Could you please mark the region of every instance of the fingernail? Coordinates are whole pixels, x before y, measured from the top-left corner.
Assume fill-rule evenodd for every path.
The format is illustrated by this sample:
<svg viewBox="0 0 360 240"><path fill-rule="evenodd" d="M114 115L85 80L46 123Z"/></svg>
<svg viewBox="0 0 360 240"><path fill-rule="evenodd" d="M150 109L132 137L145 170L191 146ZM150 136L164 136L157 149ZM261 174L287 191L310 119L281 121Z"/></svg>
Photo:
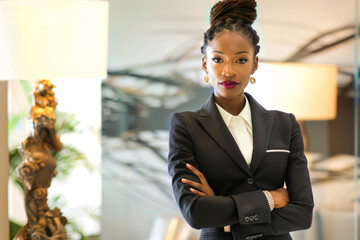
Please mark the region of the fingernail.
<svg viewBox="0 0 360 240"><path fill-rule="evenodd" d="M187 167L191 167L191 165L187 163L186 165Z"/></svg>
<svg viewBox="0 0 360 240"><path fill-rule="evenodd" d="M187 180L183 178L181 180L182 182L186 182Z"/></svg>

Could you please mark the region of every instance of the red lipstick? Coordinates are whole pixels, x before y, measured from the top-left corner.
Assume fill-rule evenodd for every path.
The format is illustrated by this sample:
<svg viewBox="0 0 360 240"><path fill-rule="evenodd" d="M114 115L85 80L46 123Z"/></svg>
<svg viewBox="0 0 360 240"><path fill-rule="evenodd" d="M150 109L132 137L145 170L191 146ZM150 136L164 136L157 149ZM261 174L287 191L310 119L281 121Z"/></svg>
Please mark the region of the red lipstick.
<svg viewBox="0 0 360 240"><path fill-rule="evenodd" d="M218 84L220 84L220 85L226 88L233 88L237 86L238 84L237 82L231 81L224 81Z"/></svg>

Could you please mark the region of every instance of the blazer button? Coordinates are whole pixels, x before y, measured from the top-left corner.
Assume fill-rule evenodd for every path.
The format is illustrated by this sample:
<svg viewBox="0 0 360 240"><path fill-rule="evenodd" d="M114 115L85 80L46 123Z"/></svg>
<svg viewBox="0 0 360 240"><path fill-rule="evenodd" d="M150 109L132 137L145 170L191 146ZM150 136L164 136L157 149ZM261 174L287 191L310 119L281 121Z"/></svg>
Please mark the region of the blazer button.
<svg viewBox="0 0 360 240"><path fill-rule="evenodd" d="M254 179L252 178L248 178L247 181L248 184L252 185L254 183Z"/></svg>
<svg viewBox="0 0 360 240"><path fill-rule="evenodd" d="M250 218L248 216L244 218L245 222L249 222L250 220Z"/></svg>
<svg viewBox="0 0 360 240"><path fill-rule="evenodd" d="M254 221L254 216L250 216L250 220L251 222Z"/></svg>
<svg viewBox="0 0 360 240"><path fill-rule="evenodd" d="M257 221L259 220L259 216L257 215L258 214L254 215L254 220Z"/></svg>

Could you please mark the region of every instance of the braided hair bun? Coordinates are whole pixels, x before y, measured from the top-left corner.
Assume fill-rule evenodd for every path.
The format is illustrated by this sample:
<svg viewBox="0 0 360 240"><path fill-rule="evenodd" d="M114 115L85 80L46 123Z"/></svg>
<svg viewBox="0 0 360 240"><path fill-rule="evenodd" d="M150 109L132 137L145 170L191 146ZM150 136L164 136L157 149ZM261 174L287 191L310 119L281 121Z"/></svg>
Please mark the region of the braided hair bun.
<svg viewBox="0 0 360 240"><path fill-rule="evenodd" d="M252 28L252 24L257 16L256 9L257 3L253 0L223 0L216 3L212 8L210 14L210 28L204 33L203 44L201 47L202 54L206 56L206 50L210 41L213 40L216 35L217 34L225 30L230 31L234 31L239 32L246 36L250 42L253 46L254 50L254 57L258 54L260 49L259 42L259 37L256 31Z"/></svg>
<svg viewBox="0 0 360 240"><path fill-rule="evenodd" d="M255 20L257 16L256 9L257 3L253 0L224 0L216 3L212 8L210 14L210 23L212 27L216 22L229 18L240 18L246 24L252 24Z"/></svg>

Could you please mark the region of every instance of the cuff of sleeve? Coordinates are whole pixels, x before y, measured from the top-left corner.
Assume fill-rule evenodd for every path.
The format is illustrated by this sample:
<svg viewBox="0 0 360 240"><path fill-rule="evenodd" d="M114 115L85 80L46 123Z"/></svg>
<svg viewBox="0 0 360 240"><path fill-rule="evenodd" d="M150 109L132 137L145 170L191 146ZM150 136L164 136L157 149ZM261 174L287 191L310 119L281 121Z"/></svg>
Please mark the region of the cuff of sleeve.
<svg viewBox="0 0 360 240"><path fill-rule="evenodd" d="M270 211L273 211L274 207L274 201L272 196L270 192L266 190L263 191L263 192L265 195L267 199L269 205Z"/></svg>
<svg viewBox="0 0 360 240"><path fill-rule="evenodd" d="M265 195L261 190L251 192L247 192L234 195L231 195L235 202L239 219L239 223L245 225L255 224L270 223L271 221L271 213L269 207L268 201Z"/></svg>

